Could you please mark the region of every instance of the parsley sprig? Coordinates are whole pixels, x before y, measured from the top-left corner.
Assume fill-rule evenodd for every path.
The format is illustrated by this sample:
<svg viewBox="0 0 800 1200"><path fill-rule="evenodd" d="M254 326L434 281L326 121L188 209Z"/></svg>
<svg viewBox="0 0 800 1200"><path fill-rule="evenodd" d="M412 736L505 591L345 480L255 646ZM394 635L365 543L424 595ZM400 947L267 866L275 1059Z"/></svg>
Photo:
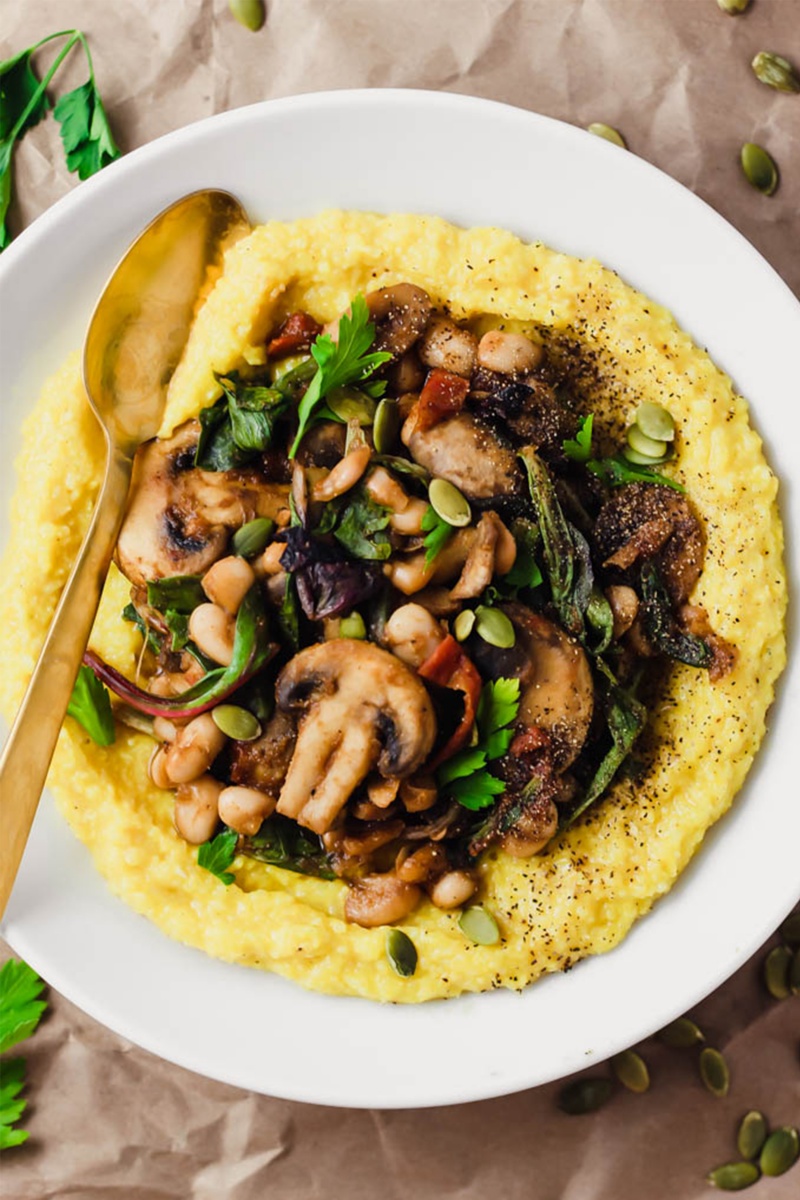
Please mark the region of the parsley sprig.
<svg viewBox="0 0 800 1200"><path fill-rule="evenodd" d="M465 807L474 811L489 807L505 790L505 784L487 769L487 764L501 757L506 753L514 735L514 727L520 704L520 684L518 679L500 678L486 684L482 690L476 717L478 740L476 745L463 750L447 761L437 772L437 784Z"/></svg>
<svg viewBox="0 0 800 1200"><path fill-rule="evenodd" d="M80 723L95 743L101 746L110 746L115 740L115 725L108 691L89 666L83 664L79 669L67 709L67 713Z"/></svg>
<svg viewBox="0 0 800 1200"><path fill-rule="evenodd" d="M375 328L369 317L369 310L364 296L359 294L352 300L349 313L345 312L340 318L337 343L327 334L320 334L311 345L311 354L317 365L317 370L298 406L299 427L288 455L294 459L307 428L320 413L325 396L338 387L358 385L372 398L377 399L385 392L386 384L383 380L368 381L376 369L391 359L391 355L385 352L368 353L375 339Z"/></svg>
<svg viewBox="0 0 800 1200"><path fill-rule="evenodd" d="M562 444L562 449L567 458L581 464L585 464L591 456L593 424L594 414L591 413L581 419L574 439L565 439Z"/></svg>
<svg viewBox="0 0 800 1200"><path fill-rule="evenodd" d="M56 73L75 45L80 44L86 56L89 73L87 81L59 99L54 108L54 115L59 124L68 169L85 179L119 156L120 152L114 140L95 80L91 55L86 37L81 31L72 29L51 34L27 49L0 63L0 252L12 240L6 221L13 191L12 154L16 142L27 130L39 122L49 109L47 90ZM67 39L41 81L34 68L33 56L41 47L60 39Z"/></svg>
<svg viewBox="0 0 800 1200"><path fill-rule="evenodd" d="M25 962L9 959L0 970L0 1053L8 1050L33 1034L47 1006L46 1001L39 999L45 984ZM25 1110L28 1101L18 1099L24 1084L24 1060L20 1058L0 1060L0 1150L12 1148L28 1140L28 1131L13 1127Z"/></svg>
<svg viewBox="0 0 800 1200"><path fill-rule="evenodd" d="M199 846L197 860L199 865L214 874L226 887L235 881L235 875L228 870L235 858L238 835L234 830L227 829L212 839Z"/></svg>

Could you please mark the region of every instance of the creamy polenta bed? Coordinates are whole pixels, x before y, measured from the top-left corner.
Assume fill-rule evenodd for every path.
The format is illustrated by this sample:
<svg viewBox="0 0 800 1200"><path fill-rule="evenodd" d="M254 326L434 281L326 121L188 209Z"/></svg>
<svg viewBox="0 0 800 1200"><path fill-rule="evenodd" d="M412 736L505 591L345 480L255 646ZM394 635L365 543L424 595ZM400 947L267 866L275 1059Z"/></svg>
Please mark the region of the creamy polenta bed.
<svg viewBox="0 0 800 1200"><path fill-rule="evenodd" d="M526 983L614 946L673 882L738 791L758 748L784 656L785 585L775 479L729 380L663 310L597 263L573 259L495 229L461 230L435 218L329 212L312 219L263 225L234 247L201 308L171 389L160 437L139 451L129 509L49 780L58 805L115 893L173 937L228 960L276 971L320 991L410 1002ZM6 636L1 704L12 713L89 519L103 464L103 443L82 393L77 356L49 381L25 428L11 540L1 573L0 618Z"/></svg>

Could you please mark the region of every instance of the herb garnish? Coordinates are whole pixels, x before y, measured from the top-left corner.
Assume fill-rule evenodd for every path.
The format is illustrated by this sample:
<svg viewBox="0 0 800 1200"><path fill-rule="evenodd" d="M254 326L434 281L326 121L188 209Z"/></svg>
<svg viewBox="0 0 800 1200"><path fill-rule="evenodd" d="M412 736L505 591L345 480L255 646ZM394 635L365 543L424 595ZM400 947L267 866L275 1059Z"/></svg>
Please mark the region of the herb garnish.
<svg viewBox="0 0 800 1200"><path fill-rule="evenodd" d="M115 725L108 691L89 666L80 665L66 713L79 722L94 741L101 746L110 746L115 740Z"/></svg>
<svg viewBox="0 0 800 1200"><path fill-rule="evenodd" d="M520 706L520 684L518 679L500 678L486 684L482 689L476 719L479 740L475 746L464 749L443 764L437 772L437 782L447 793L465 807L473 811L489 807L505 790L505 784L486 769L488 763L501 757L506 753L514 735L513 726Z"/></svg>
<svg viewBox="0 0 800 1200"><path fill-rule="evenodd" d="M432 505L429 504L421 522L421 527L426 536L423 541L426 552L425 557L425 565L430 566L455 531L453 526L444 520L437 514Z"/></svg>
<svg viewBox="0 0 800 1200"><path fill-rule="evenodd" d="M226 887L235 881L235 875L227 869L232 863L236 855L236 847L238 839L238 835L235 830L227 829L199 846L197 858L198 864L216 876Z"/></svg>
<svg viewBox="0 0 800 1200"><path fill-rule="evenodd" d="M5 222L12 195L12 153L16 141L42 118L48 110L47 88L64 60L76 44L80 43L86 55L90 78L85 83L61 97L55 106L54 115L61 126L61 133L68 169L85 179L119 156L120 152L114 141L95 80L91 55L85 35L80 30L69 30L52 34L0 64L0 252L12 239ZM42 80L38 79L31 58L37 50L53 40L68 39Z"/></svg>
<svg viewBox="0 0 800 1200"><path fill-rule="evenodd" d="M318 838L292 821L278 814L274 814L262 824L257 834L245 839L242 846L242 853L265 863L295 872L329 880L335 879L336 875L330 867L329 858Z"/></svg>
<svg viewBox="0 0 800 1200"><path fill-rule="evenodd" d="M317 365L317 370L298 406L299 427L288 457L294 458L307 428L314 422L324 397L336 387L359 385L371 398L376 399L385 393L386 383L380 379L367 382L377 368L390 360L392 356L385 352L367 353L375 340L375 327L369 318L369 310L364 296L359 294L352 301L349 312L344 312L339 321L337 343L327 333L317 336L311 346L311 354Z"/></svg>
<svg viewBox="0 0 800 1200"><path fill-rule="evenodd" d="M194 464L204 470L223 471L243 466L255 459L271 445L276 423L292 404L290 391L279 386L268 386L256 380L243 380L237 371L215 376L224 393L214 404L201 410L199 415L201 430L195 454Z"/></svg>
<svg viewBox="0 0 800 1200"><path fill-rule="evenodd" d="M47 1006L46 1001L38 999L46 985L26 963L11 958L0 969L0 1052L5 1052L33 1034ZM27 1130L11 1128L17 1122L27 1106L27 1101L17 1098L24 1085L24 1061L21 1057L0 1061L0 1151L22 1144L30 1136Z"/></svg>
<svg viewBox="0 0 800 1200"><path fill-rule="evenodd" d="M630 462L621 453L604 459L589 459L586 463L586 469L596 476L607 486L616 487L635 482L659 484L685 494L685 488L678 482L657 472L646 466L636 465Z"/></svg>
<svg viewBox="0 0 800 1200"><path fill-rule="evenodd" d="M586 464L591 455L591 450L594 414L591 413L581 419L574 439L567 439L562 442L562 449L567 458L579 464Z"/></svg>
<svg viewBox="0 0 800 1200"><path fill-rule="evenodd" d="M334 532L336 540L356 558L370 560L387 560L392 552L392 544L388 535L385 531L390 521L392 510L374 501L364 487L360 486L349 493L349 502L342 512Z"/></svg>

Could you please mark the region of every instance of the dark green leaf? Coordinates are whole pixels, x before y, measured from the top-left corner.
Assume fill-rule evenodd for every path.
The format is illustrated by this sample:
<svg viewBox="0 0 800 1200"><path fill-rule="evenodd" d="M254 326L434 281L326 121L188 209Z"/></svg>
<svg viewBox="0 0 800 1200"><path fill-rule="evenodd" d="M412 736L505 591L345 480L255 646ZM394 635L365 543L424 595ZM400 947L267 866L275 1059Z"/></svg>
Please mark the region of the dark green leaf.
<svg viewBox="0 0 800 1200"><path fill-rule="evenodd" d="M54 115L61 127L60 131L68 168L72 172L76 172L82 180L94 174L119 156L120 152L113 138L103 104L93 76L87 82L62 96L55 106Z"/></svg>
<svg viewBox="0 0 800 1200"><path fill-rule="evenodd" d="M67 713L80 723L94 741L101 746L110 746L115 740L115 726L108 692L89 666L82 665L79 669L67 709Z"/></svg>
<svg viewBox="0 0 800 1200"><path fill-rule="evenodd" d="M707 667L713 656L711 649L705 641L681 628L673 614L669 595L654 564L646 561L641 570L642 604L642 619L644 632L649 641L660 651L672 658L698 668Z"/></svg>
<svg viewBox="0 0 800 1200"><path fill-rule="evenodd" d="M356 558L370 560L385 560L390 556L392 549L391 541L385 531L390 522L391 510L375 502L363 487L359 487L350 493L349 501L343 511L334 535L339 542Z"/></svg>
<svg viewBox="0 0 800 1200"><path fill-rule="evenodd" d="M254 457L252 452L240 449L234 440L229 417L227 396L223 395L215 404L201 410L199 416L201 429L195 454L194 465L206 471L226 471L246 465Z"/></svg>
<svg viewBox="0 0 800 1200"><path fill-rule="evenodd" d="M202 587L200 575L186 575L165 577L147 583L147 604L163 613L171 610L178 613L189 614L201 604L207 602L207 597Z"/></svg>
<svg viewBox="0 0 800 1200"><path fill-rule="evenodd" d="M228 870L235 858L238 835L234 830L226 829L210 840L199 846L197 858L198 864L216 876L226 887L235 881L235 875Z"/></svg>
<svg viewBox="0 0 800 1200"><path fill-rule="evenodd" d="M34 126L45 115L50 105L44 92L33 102L40 82L32 65L32 47L0 63L0 141L5 141L30 105L31 107L22 125L17 132L17 136L21 136L26 130Z"/></svg>
<svg viewBox="0 0 800 1200"><path fill-rule="evenodd" d="M611 740L611 744L578 803L563 822L561 827L569 827L605 792L645 726L647 718L647 710L632 693L620 687L602 661L598 659L598 665L604 668L597 677L597 687Z"/></svg>
<svg viewBox="0 0 800 1200"><path fill-rule="evenodd" d="M10 958L0 969L0 1054L32 1035L47 1006L45 1001L38 999L46 985L34 970L24 962Z"/></svg>
<svg viewBox="0 0 800 1200"><path fill-rule="evenodd" d="M160 649L160 641L154 630L148 626L132 602L129 602L122 611L121 615L122 619L135 625L146 641L148 647L153 653L157 654Z"/></svg>
<svg viewBox="0 0 800 1200"><path fill-rule="evenodd" d="M676 481L660 474L650 468L630 463L622 454L600 460L590 459L586 464L586 469L599 478L606 486L615 487L634 482L641 482L662 484L682 493L686 490Z"/></svg>
<svg viewBox="0 0 800 1200"><path fill-rule="evenodd" d="M531 495L536 511L542 538L545 569L555 607L563 624L569 632L578 633L582 628L582 620L574 602L573 588L575 577L575 546L569 525L564 516L554 490L547 467L531 448L526 447L519 453L527 471Z"/></svg>
<svg viewBox="0 0 800 1200"><path fill-rule="evenodd" d="M518 588L536 588L544 581L536 556L541 544L541 535L538 527L535 523L524 518L518 518L512 523L511 530L517 549L517 555L512 570L502 577L502 583Z"/></svg>
<svg viewBox="0 0 800 1200"><path fill-rule="evenodd" d="M313 834L302 829L297 823L279 815L275 814L263 823L257 834L244 840L242 848L243 853L260 861L298 873L325 879L337 878L330 867L329 858L318 838Z"/></svg>
<svg viewBox="0 0 800 1200"><path fill-rule="evenodd" d="M283 600L278 617L279 628L282 636L295 652L299 649L300 641L299 623L300 619L300 610L295 581L293 575L287 573Z"/></svg>
<svg viewBox="0 0 800 1200"><path fill-rule="evenodd" d="M189 619L186 613L167 608L163 615L165 623L171 634L170 650L177 653L187 647L189 640L189 632L188 627Z"/></svg>
<svg viewBox="0 0 800 1200"><path fill-rule="evenodd" d="M575 439L567 439L563 441L562 448L566 457L577 463L585 464L591 455L593 424L593 413L581 418Z"/></svg>

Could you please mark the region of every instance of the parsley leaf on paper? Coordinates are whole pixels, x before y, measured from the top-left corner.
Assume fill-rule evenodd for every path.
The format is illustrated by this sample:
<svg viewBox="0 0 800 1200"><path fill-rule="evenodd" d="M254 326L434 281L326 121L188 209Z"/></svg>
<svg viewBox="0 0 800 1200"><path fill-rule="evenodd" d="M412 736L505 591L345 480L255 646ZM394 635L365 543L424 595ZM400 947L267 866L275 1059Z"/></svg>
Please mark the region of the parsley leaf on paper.
<svg viewBox="0 0 800 1200"><path fill-rule="evenodd" d="M81 43L89 69L89 80L59 100L55 108L56 119L61 123L61 132L69 169L85 179L119 156L95 82L90 51L84 34L78 30L66 30L49 36L0 64L0 250L6 247L12 238L5 222L12 195L12 156L15 142L44 116L49 107L47 89L62 63L75 45ZM52 41L62 41L61 49L41 81L33 66L33 54Z"/></svg>
<svg viewBox="0 0 800 1200"><path fill-rule="evenodd" d="M232 863L236 855L236 850L238 835L234 830L227 829L199 847L197 860L199 865L214 874L226 887L235 881L235 875L227 869Z"/></svg>
<svg viewBox="0 0 800 1200"><path fill-rule="evenodd" d="M429 504L421 522L422 531L427 534L422 543L426 550L425 559L425 565L428 566L433 562L455 531L453 526L444 520L437 514L432 505Z"/></svg>
<svg viewBox="0 0 800 1200"><path fill-rule="evenodd" d="M67 713L80 723L94 741L101 746L111 745L115 740L115 725L108 691L89 666L82 665L79 669L67 710Z"/></svg>
<svg viewBox="0 0 800 1200"><path fill-rule="evenodd" d="M367 353L375 340L375 328L369 317L369 311L364 296L359 294L352 301L349 311L340 317L337 343L327 334L318 335L311 346L311 354L317 365L317 370L298 406L299 427L289 454L294 459L306 430L316 417L324 397L337 387L360 385L369 396L376 399L385 392L386 382L378 379L365 383L377 368L390 360L391 355L385 352Z"/></svg>
<svg viewBox="0 0 800 1200"><path fill-rule="evenodd" d="M514 735L513 726L520 706L520 685L518 679L500 678L486 684L482 690L476 720L479 735L477 744L459 752L440 767L437 773L437 783L463 806L473 811L489 807L505 790L505 784L487 770L487 764L506 753Z"/></svg>
<svg viewBox="0 0 800 1200"><path fill-rule="evenodd" d="M83 180L96 173L119 156L120 152L113 138L106 113L90 67L90 78L82 85L61 97L54 108L54 115L61 127L60 131L68 168Z"/></svg>
<svg viewBox="0 0 800 1200"><path fill-rule="evenodd" d="M593 424L593 415L591 413L581 419L574 439L567 439L562 442L562 448L565 455L570 459L578 463L585 464L590 457L591 451Z"/></svg>
<svg viewBox="0 0 800 1200"><path fill-rule="evenodd" d="M6 1051L30 1036L35 1030L47 1005L39 997L45 985L36 973L22 961L9 959L0 970L0 1052ZM24 1085L24 1059L17 1058L0 1061L0 1150L11 1148L24 1142L29 1136L27 1131L12 1128L24 1111L27 1102L17 1098Z"/></svg>

